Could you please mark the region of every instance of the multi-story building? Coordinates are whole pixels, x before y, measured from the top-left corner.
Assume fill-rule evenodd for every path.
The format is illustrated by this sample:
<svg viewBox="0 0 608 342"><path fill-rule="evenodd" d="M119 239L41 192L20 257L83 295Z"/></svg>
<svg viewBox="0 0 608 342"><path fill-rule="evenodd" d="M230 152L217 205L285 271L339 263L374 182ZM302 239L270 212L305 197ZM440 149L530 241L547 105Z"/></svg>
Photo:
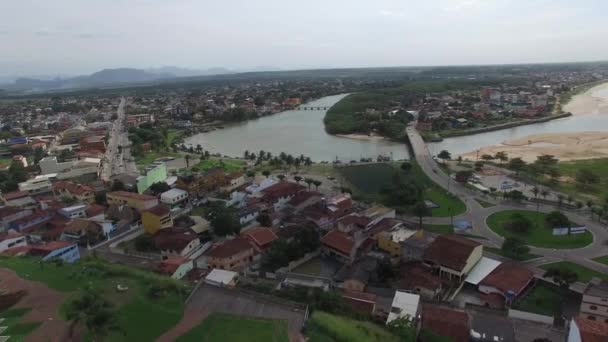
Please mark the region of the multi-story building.
<svg viewBox="0 0 608 342"><path fill-rule="evenodd" d="M587 319L597 321L608 322L608 282L599 280L594 278L587 287L584 292L580 308L580 316Z"/></svg>
<svg viewBox="0 0 608 342"><path fill-rule="evenodd" d="M225 184L225 174L222 168L215 168L203 173L184 175L179 175L176 184L177 188L187 191L192 196L202 196L209 192L217 189Z"/></svg>
<svg viewBox="0 0 608 342"><path fill-rule="evenodd" d="M9 232L8 233L0 233L0 253L10 248L26 246L27 244L26 237L21 234Z"/></svg>
<svg viewBox="0 0 608 342"><path fill-rule="evenodd" d="M138 178L137 176L137 189L140 194L147 190L153 184L159 182L164 182L167 178L167 171L165 163L161 162L157 162L159 163L154 163L146 168Z"/></svg>
<svg viewBox="0 0 608 342"><path fill-rule="evenodd" d="M188 197L188 192L184 190L180 189L171 189L161 194L160 200L161 202L171 206L176 205L182 202L187 201Z"/></svg>
<svg viewBox="0 0 608 342"><path fill-rule="evenodd" d="M253 260L255 253L254 247L252 245L246 238L236 238L235 239L227 240L212 248L206 255L209 268L215 268L225 270L239 270L248 266Z"/></svg>
<svg viewBox="0 0 608 342"><path fill-rule="evenodd" d="M67 181L58 181L53 184L53 191L56 197L65 197L77 200L77 201L85 203L93 203L95 199L95 192L94 188L88 185L79 184Z"/></svg>
<svg viewBox="0 0 608 342"><path fill-rule="evenodd" d="M14 207L8 206L4 207L0 208L0 231L8 228L10 223L24 217L28 216L32 214L32 209L22 209Z"/></svg>
<svg viewBox="0 0 608 342"><path fill-rule="evenodd" d="M18 184L19 191L25 191L32 195L47 193L52 191L52 185L48 178L44 177L38 178L30 179L24 182Z"/></svg>
<svg viewBox="0 0 608 342"><path fill-rule="evenodd" d="M161 204L146 210L142 211L141 217L143 226L145 231L150 234L154 234L158 231L164 228L168 228L173 226L173 222L169 208L165 204Z"/></svg>
<svg viewBox="0 0 608 342"><path fill-rule="evenodd" d="M107 203L110 205L114 204L117 205L126 205L129 207L142 211L153 207L159 204L158 198L153 196L135 193L124 191L115 191L109 193L106 195Z"/></svg>
<svg viewBox="0 0 608 342"><path fill-rule="evenodd" d="M483 245L475 241L453 235L441 235L436 238L426 250L423 257L424 262L430 265L439 272L440 276L456 282L462 281L475 265L481 260L483 252Z"/></svg>

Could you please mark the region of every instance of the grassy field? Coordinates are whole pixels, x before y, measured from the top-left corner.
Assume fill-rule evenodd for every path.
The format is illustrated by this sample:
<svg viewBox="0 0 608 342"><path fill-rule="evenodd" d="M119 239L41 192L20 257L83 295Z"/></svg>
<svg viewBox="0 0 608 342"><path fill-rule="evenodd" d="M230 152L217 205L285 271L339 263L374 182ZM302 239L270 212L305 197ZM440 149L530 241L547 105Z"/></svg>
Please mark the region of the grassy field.
<svg viewBox="0 0 608 342"><path fill-rule="evenodd" d="M552 316L556 311L561 302L559 291L556 287L542 282L537 282L534 288L523 299L518 301L513 305L513 309L535 313L543 315Z"/></svg>
<svg viewBox="0 0 608 342"><path fill-rule="evenodd" d="M285 320L274 320L257 318L243 317L219 313L213 313L201 323L185 334L179 337L176 341L179 342L201 341L216 342L240 342L255 341L284 342L288 342L287 323Z"/></svg>
<svg viewBox="0 0 608 342"><path fill-rule="evenodd" d="M423 224L423 229L427 230L434 233L442 234L446 234L453 233L453 226L449 225L439 225Z"/></svg>
<svg viewBox="0 0 608 342"><path fill-rule="evenodd" d="M544 265L542 265L541 268L547 270L550 268L555 267L559 269L564 269L569 270L575 272L578 276L578 280L585 283L590 282L591 278L596 277L608 281L608 274L598 272L583 266L567 261L558 262Z"/></svg>
<svg viewBox="0 0 608 342"><path fill-rule="evenodd" d="M320 274L321 270L321 263L320 259L316 258L314 258L309 261L303 264L292 270L293 273L299 273L311 275L316 276Z"/></svg>
<svg viewBox="0 0 608 342"><path fill-rule="evenodd" d="M604 256L599 257L592 259L592 260L600 263L608 265L608 255L606 255Z"/></svg>
<svg viewBox="0 0 608 342"><path fill-rule="evenodd" d="M559 173L569 181L559 181L558 190L574 197L590 198L596 200L603 200L608 194L608 158L603 159L594 159L563 162L558 162ZM588 169L598 176L600 181L599 183L589 188L583 189L577 186L574 181L576 174L576 172L581 169Z"/></svg>
<svg viewBox="0 0 608 342"><path fill-rule="evenodd" d="M489 252L500 256L507 257L502 251L500 248L485 247L484 245L484 250ZM538 255L530 253L527 253L514 260L523 261L525 261L533 259L540 257L540 255Z"/></svg>
<svg viewBox="0 0 608 342"><path fill-rule="evenodd" d="M488 227L498 234L504 237L518 237L524 239L528 245L545 248L568 249L583 247L593 242L593 235L588 231L582 234L577 234L561 236L556 236L552 235L552 229L548 227L545 222L546 214L532 211L522 210L508 210L493 214L487 218ZM503 225L507 222L514 213L519 213L523 215L533 222L533 228L532 226L526 234L519 234L505 229Z"/></svg>
<svg viewBox="0 0 608 342"><path fill-rule="evenodd" d="M12 159L10 158L0 158L0 169L3 169L10 166L12 162Z"/></svg>
<svg viewBox="0 0 608 342"><path fill-rule="evenodd" d="M106 338L112 341L152 341L176 324L182 318L184 297L189 291L189 287L182 283L153 273L117 265L112 265L96 260L80 260L75 263L58 266L51 263L39 264L38 259L32 258L12 258L0 257L0 266L14 270L19 276L25 279L41 282L56 290L69 293L73 297L86 286L91 286L96 290L102 292L107 299L115 305L118 323L124 330L125 334L112 334ZM148 296L149 290L154 287L161 287L166 289L165 295L158 298ZM118 292L115 287L119 284L130 287L127 292ZM58 308L61 313L64 309Z"/></svg>
<svg viewBox="0 0 608 342"><path fill-rule="evenodd" d="M164 157L179 157L180 155L179 153L169 152L145 152L142 157L137 157L136 156L135 161L137 165L146 166L150 164L156 160L156 159Z"/></svg>
<svg viewBox="0 0 608 342"><path fill-rule="evenodd" d="M338 168L339 173L343 176L345 181L351 185L354 189L355 195L359 195L374 201L381 201L380 191L387 187L393 186L393 180L396 172L400 172L398 163L391 164L387 163L380 163L376 164L371 164L347 166ZM402 174L403 177L410 178L414 182L424 187L423 199L432 201L440 207L431 210L432 216L439 217L444 217L460 215L466 211L466 205L458 198L449 193L431 181L415 162L411 162L412 168L409 174Z"/></svg>
<svg viewBox="0 0 608 342"><path fill-rule="evenodd" d="M208 159L202 160L197 164L191 167L196 167L199 171L206 171L211 169L219 167L223 168L227 172L231 172L242 171L246 163L244 160L234 159Z"/></svg>
<svg viewBox="0 0 608 342"><path fill-rule="evenodd" d="M37 328L43 323L39 322L20 322L21 318L31 310L28 308L13 308L0 312L0 318L5 319L0 325L8 327L2 334L4 336L11 336L10 341L23 341L26 336Z"/></svg>
<svg viewBox="0 0 608 342"><path fill-rule="evenodd" d="M368 322L354 320L330 314L320 311L315 311L312 315L307 324L306 334L311 342L349 341L350 342L395 342L399 341L398 337L392 334L381 326Z"/></svg>

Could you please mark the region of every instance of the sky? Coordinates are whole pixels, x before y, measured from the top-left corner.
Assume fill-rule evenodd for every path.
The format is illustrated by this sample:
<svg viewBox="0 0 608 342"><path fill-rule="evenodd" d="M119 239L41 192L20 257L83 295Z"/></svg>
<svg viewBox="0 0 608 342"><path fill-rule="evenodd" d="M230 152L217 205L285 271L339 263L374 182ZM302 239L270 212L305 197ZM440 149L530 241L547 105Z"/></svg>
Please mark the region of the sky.
<svg viewBox="0 0 608 342"><path fill-rule="evenodd" d="M106 68L128 67L147 68L167 65L201 69L220 67L243 70L264 67L288 69L350 67L494 64L608 60L608 0L308 0L304 1L280 0L0 0L0 75L68 75L87 74Z"/></svg>

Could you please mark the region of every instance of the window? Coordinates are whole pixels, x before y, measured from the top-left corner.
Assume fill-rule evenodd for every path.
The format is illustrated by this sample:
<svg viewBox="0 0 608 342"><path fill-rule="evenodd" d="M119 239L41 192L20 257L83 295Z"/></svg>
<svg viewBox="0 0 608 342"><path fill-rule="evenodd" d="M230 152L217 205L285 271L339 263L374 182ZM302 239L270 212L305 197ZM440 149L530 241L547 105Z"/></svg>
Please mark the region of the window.
<svg viewBox="0 0 608 342"><path fill-rule="evenodd" d="M594 316L588 316L588 319L594 321L596 320L596 317Z"/></svg>
<svg viewBox="0 0 608 342"><path fill-rule="evenodd" d="M591 305L590 308L592 310L597 310L597 306L593 305Z"/></svg>

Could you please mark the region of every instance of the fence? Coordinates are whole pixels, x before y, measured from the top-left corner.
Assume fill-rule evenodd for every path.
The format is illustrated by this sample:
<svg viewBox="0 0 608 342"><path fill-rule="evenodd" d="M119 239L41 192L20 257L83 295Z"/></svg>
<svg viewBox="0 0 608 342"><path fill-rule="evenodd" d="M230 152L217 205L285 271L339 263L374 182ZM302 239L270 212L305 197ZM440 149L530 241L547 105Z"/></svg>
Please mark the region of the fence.
<svg viewBox="0 0 608 342"><path fill-rule="evenodd" d="M531 321L544 324L551 325L553 324L554 318L550 316L548 316L522 311L512 309L508 309L508 317L518 319L524 320Z"/></svg>
<svg viewBox="0 0 608 342"><path fill-rule="evenodd" d="M320 250L318 249L305 255L301 258L297 260L290 262L288 265L281 268L276 271L276 273L289 273L289 272L314 258L319 256L320 254Z"/></svg>

